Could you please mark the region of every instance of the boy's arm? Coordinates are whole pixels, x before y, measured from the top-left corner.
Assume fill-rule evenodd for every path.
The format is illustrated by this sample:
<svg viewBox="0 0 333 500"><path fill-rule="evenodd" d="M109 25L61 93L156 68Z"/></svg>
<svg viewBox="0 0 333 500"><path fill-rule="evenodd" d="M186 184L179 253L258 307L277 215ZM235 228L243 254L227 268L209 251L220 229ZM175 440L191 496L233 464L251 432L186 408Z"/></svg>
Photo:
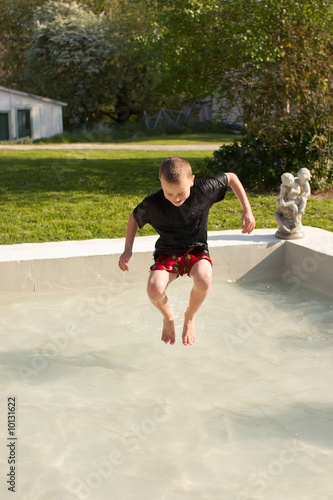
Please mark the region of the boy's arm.
<svg viewBox="0 0 333 500"><path fill-rule="evenodd" d="M242 220L242 232L243 234L247 233L251 233L255 227L255 219L253 214L252 209L243 186L240 181L236 174L232 173L226 173L228 180L228 184L233 191L236 195L243 209Z"/></svg>
<svg viewBox="0 0 333 500"><path fill-rule="evenodd" d="M128 263L132 255L133 244L138 228L138 224L135 219L134 220L133 211L130 215L127 226L125 244L125 249L122 255L120 256L118 265L122 271L129 271Z"/></svg>

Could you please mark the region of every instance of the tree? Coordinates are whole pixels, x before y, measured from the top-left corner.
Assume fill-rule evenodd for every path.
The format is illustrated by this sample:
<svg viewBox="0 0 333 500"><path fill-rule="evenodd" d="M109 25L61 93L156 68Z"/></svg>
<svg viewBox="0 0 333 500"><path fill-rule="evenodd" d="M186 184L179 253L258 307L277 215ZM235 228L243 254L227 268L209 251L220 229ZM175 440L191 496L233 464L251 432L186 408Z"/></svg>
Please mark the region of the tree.
<svg viewBox="0 0 333 500"><path fill-rule="evenodd" d="M148 103L154 100L152 89L153 82L152 73L147 69L151 64L140 38L150 29L144 0L106 0L102 2L95 0L83 0L84 4L91 6L92 11L72 0L54 1L50 0L40 8L36 10L32 40L27 54L28 62L28 80L31 91L63 100L68 102L67 117L70 126L79 127L91 120L100 119L102 115L120 123L128 121L132 115L140 116Z"/></svg>
<svg viewBox="0 0 333 500"><path fill-rule="evenodd" d="M251 26L251 34L246 36L245 60L231 79L229 89L241 97L247 129L247 134L259 140L258 145L268 151L270 160L281 158L281 150L286 152L285 166L295 171L302 166L308 166L314 176L313 185L319 187L332 182L333 132L333 6L327 2L308 1L296 3L285 0L278 3L266 0L266 2L253 2L253 9L260 3L270 12L264 28L257 25L257 19ZM280 174L278 167L274 172L278 179Z"/></svg>
<svg viewBox="0 0 333 500"><path fill-rule="evenodd" d="M56 1L51 0L36 10L32 40L27 54L28 64L28 79L31 90L42 95L47 95L68 102L68 109L67 114L70 125L76 127L85 123L97 113L101 104L112 97L109 90L113 85L112 76L116 74L117 54L115 40L108 23L103 15L96 15L86 10L76 2Z"/></svg>
<svg viewBox="0 0 333 500"><path fill-rule="evenodd" d="M147 36L151 29L150 17L151 13L147 8L146 0L113 0L110 4L108 10L109 21L112 32L117 33L118 44L117 49L118 58L117 63L117 73L116 84L113 89L114 100L101 108L103 113L114 121L120 123L142 116L144 110L151 106L156 106L160 104L160 96L154 92L156 74L154 61L145 42Z"/></svg>
<svg viewBox="0 0 333 500"><path fill-rule="evenodd" d="M156 69L156 92L164 96L165 100L171 104L181 105L182 101L206 95L212 95L220 85L222 76L228 67L226 59L222 55L225 51L226 39L221 36L221 8L217 0L147 0L151 14L152 22L152 29L145 41L150 48L150 57L155 59Z"/></svg>
<svg viewBox="0 0 333 500"><path fill-rule="evenodd" d="M299 160L303 154L303 162L311 158L316 165L313 169L324 182L332 177L333 144L332 139L333 115L333 4L329 1L305 0L301 2L285 0L150 0L156 12L155 31L150 43L159 56L161 87L173 94L192 96L211 94L217 92L231 101L236 99L241 103L247 134L254 139L259 139L260 148L276 148L293 145L299 146L299 150L288 152Z"/></svg>
<svg viewBox="0 0 333 500"><path fill-rule="evenodd" d="M2 1L0 5L0 30L1 34L0 45L0 80L2 85L23 90L25 85L25 63L24 54L30 44L34 11L36 7L42 4L45 0L11 0L10 2Z"/></svg>

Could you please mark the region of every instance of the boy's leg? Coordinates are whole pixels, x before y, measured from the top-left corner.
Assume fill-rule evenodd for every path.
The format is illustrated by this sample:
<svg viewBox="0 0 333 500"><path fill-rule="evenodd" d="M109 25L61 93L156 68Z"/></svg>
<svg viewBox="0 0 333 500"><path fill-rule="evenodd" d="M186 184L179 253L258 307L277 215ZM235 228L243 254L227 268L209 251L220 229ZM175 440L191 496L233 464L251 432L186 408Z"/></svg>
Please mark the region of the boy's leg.
<svg viewBox="0 0 333 500"><path fill-rule="evenodd" d="M150 275L148 280L147 291L149 299L162 314L164 319L162 334L162 340L166 343L170 342L171 345L175 343L174 315L169 303L165 292L168 285L177 277L177 273L173 273L163 270L154 270L150 271Z"/></svg>
<svg viewBox="0 0 333 500"><path fill-rule="evenodd" d="M194 282L190 297L189 304L184 317L184 324L182 337L184 345L190 345L194 343L196 338L194 316L199 309L209 292L212 280L212 267L209 261L202 259L194 264L190 272L190 276L192 277Z"/></svg>

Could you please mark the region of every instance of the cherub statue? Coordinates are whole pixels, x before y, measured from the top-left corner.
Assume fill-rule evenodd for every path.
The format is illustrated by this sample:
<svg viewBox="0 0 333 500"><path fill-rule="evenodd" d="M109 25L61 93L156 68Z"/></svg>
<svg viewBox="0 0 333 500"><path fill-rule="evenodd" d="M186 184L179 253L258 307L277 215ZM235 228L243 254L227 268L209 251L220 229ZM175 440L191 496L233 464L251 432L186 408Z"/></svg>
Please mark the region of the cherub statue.
<svg viewBox="0 0 333 500"><path fill-rule="evenodd" d="M275 235L277 237L283 239L295 239L304 237L301 220L307 202L307 198L310 196L311 192L309 181L311 177L310 170L303 168L298 171L296 179L291 173L285 173L281 176L280 195L277 201L278 207L274 213L274 217L279 227Z"/></svg>
<svg viewBox="0 0 333 500"><path fill-rule="evenodd" d="M308 197L310 196L311 190L309 182L311 178L311 172L306 168L302 168L297 172L297 176L295 182L300 188L300 194L297 200L298 208L298 212L300 216L304 213Z"/></svg>

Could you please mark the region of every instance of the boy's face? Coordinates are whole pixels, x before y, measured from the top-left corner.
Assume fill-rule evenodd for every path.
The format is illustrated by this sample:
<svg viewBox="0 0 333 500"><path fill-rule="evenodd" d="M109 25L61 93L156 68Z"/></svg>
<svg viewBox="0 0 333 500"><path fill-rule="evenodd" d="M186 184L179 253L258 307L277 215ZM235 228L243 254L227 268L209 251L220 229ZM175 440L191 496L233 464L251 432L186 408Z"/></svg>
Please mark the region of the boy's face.
<svg viewBox="0 0 333 500"><path fill-rule="evenodd" d="M160 177L161 186L166 199L176 206L181 206L190 195L190 190L194 183L194 174L190 178L186 177L182 179L177 183L170 183L166 181L163 177Z"/></svg>

